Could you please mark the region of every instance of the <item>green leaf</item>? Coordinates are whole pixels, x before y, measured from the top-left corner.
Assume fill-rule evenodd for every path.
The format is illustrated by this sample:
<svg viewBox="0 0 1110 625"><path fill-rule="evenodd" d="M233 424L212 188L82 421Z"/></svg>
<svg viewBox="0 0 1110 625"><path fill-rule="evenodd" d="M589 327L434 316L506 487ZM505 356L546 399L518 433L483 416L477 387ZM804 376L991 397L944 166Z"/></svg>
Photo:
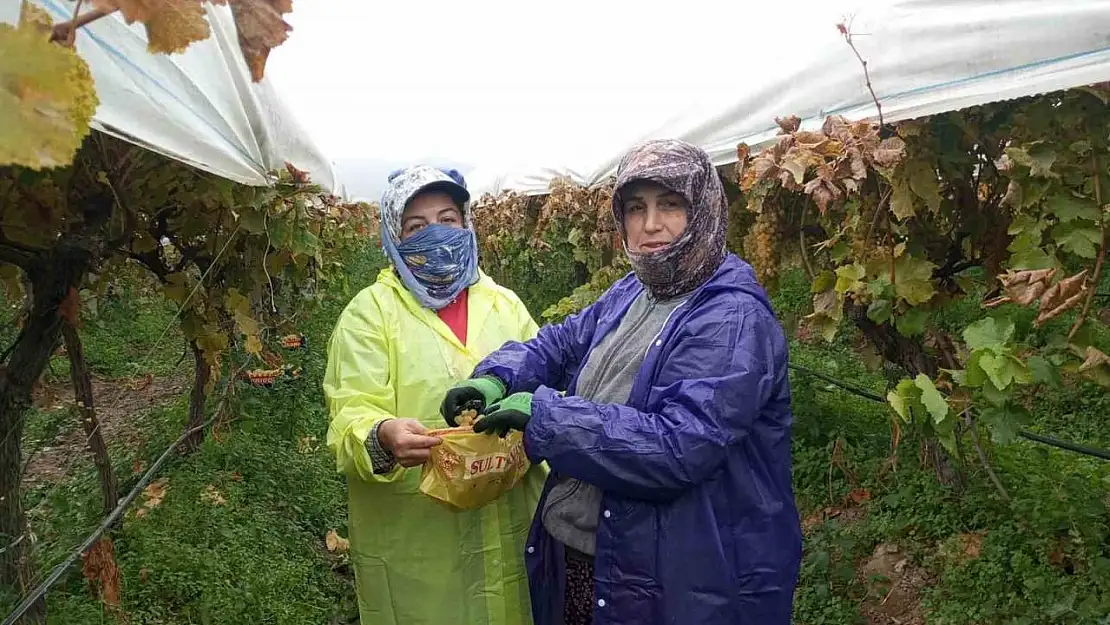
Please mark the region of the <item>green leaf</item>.
<svg viewBox="0 0 1110 625"><path fill-rule="evenodd" d="M948 415L949 411L949 406L946 400L936 387L933 381L927 376L923 374L918 374L914 381L915 385L921 392L920 400L933 418L934 423L942 423Z"/></svg>
<svg viewBox="0 0 1110 625"><path fill-rule="evenodd" d="M840 240L829 250L830 257L833 261L838 263L843 261L851 255L851 247L846 241Z"/></svg>
<svg viewBox="0 0 1110 625"><path fill-rule="evenodd" d="M1027 214L1021 214L1016 216L1009 226L1007 231L1009 235L1015 236L1027 233L1034 233L1038 236L1037 240L1032 243L1033 247L1040 244L1039 236L1046 226L1045 223ZM1014 249L1013 247L1008 249Z"/></svg>
<svg viewBox="0 0 1110 625"><path fill-rule="evenodd" d="M248 207L238 214L239 225L247 232L251 234L260 234L265 232L265 213L252 207Z"/></svg>
<svg viewBox="0 0 1110 625"><path fill-rule="evenodd" d="M997 319L993 317L987 317L969 325L963 332L963 337L969 349L973 351L987 349L1000 353L1013 337L1015 330L1014 322L1010 318Z"/></svg>
<svg viewBox="0 0 1110 625"><path fill-rule="evenodd" d="M576 227L572 227L568 235L568 243L572 245L576 245L579 241L582 233L580 229Z"/></svg>
<svg viewBox="0 0 1110 625"><path fill-rule="evenodd" d="M892 312L891 302L888 300L879 299L873 301L869 306L867 312L867 316L873 323L880 324L886 323L891 318Z"/></svg>
<svg viewBox="0 0 1110 625"><path fill-rule="evenodd" d="M905 181L900 180L893 185L890 203L890 208L896 218L903 221L915 215L915 211L913 203L913 196L909 184Z"/></svg>
<svg viewBox="0 0 1110 625"><path fill-rule="evenodd" d="M993 443L1005 445L1013 442L1017 437L1020 426L1028 420L1028 415L1025 411L1010 404L1000 406L986 405L980 412L980 421L988 426Z"/></svg>
<svg viewBox="0 0 1110 625"><path fill-rule="evenodd" d="M1098 248L1101 243L1102 236L1100 230L1085 220L1059 224L1053 228L1052 236L1061 248L1083 258L1090 259L1097 258Z"/></svg>
<svg viewBox="0 0 1110 625"><path fill-rule="evenodd" d="M1046 209L1053 214L1062 222L1069 222L1080 218L1098 222L1100 218L1100 212L1097 205L1093 200L1075 195L1065 190L1061 190L1049 197L1046 203Z"/></svg>
<svg viewBox="0 0 1110 625"><path fill-rule="evenodd" d="M991 383L998 389L1005 391L1014 381L1021 382L1029 379L1028 374L1023 365L1019 360L1010 355L1001 355L984 350L979 358L978 365L987 376Z"/></svg>
<svg viewBox="0 0 1110 625"><path fill-rule="evenodd" d="M1036 355L1029 358L1026 363L1032 376L1033 381L1039 384L1044 384L1054 388L1059 388L1062 384L1062 379L1058 369L1044 357Z"/></svg>
<svg viewBox="0 0 1110 625"><path fill-rule="evenodd" d="M917 308L911 308L895 319L895 326L899 333L907 337L914 337L924 334L928 320L928 313L924 310Z"/></svg>
<svg viewBox="0 0 1110 625"><path fill-rule="evenodd" d="M899 416L905 421L908 422L910 413L909 405L907 400L905 397L894 391L889 391L887 395L888 402Z"/></svg>
<svg viewBox="0 0 1110 625"><path fill-rule="evenodd" d="M1016 252L1011 256L1007 263L1008 267L1016 271L1046 269L1056 266L1056 259L1042 248L1038 247L1034 247Z"/></svg>
<svg viewBox="0 0 1110 625"><path fill-rule="evenodd" d="M936 266L932 262L909 255L904 255L895 261L895 293L913 307L928 302L936 293L935 287L932 280L932 273Z"/></svg>
<svg viewBox="0 0 1110 625"><path fill-rule="evenodd" d="M1053 182L1048 179L1042 179L1030 178L1022 181L1022 208L1028 208L1034 206L1040 202L1044 197L1047 191L1053 186Z"/></svg>
<svg viewBox="0 0 1110 625"><path fill-rule="evenodd" d="M920 389L916 386L912 380L906 379L901 380L893 391L888 392L887 398L892 407L901 418L907 423L911 420L913 405L919 405Z"/></svg>
<svg viewBox="0 0 1110 625"><path fill-rule="evenodd" d="M836 270L837 280L835 286L836 293L841 294L857 291L862 286L861 281L865 274L865 269L861 265L853 263L854 264L840 266Z"/></svg>
<svg viewBox="0 0 1110 625"><path fill-rule="evenodd" d="M998 390L993 383L988 380L981 387L984 398L991 404L995 406L1004 406L1008 401L1010 396L1002 391Z"/></svg>
<svg viewBox="0 0 1110 625"><path fill-rule="evenodd" d="M1051 167L1055 163L1057 155L1054 150L1039 142L1031 144L1028 148L1012 147L1005 150L1006 154L1017 163L1030 168L1030 175L1041 177L1054 177Z"/></svg>
<svg viewBox="0 0 1110 625"><path fill-rule="evenodd" d="M940 183L937 175L931 164L921 160L906 161L908 184L915 194L924 200L931 211L937 212L941 205Z"/></svg>
<svg viewBox="0 0 1110 625"><path fill-rule="evenodd" d="M836 275L831 271L827 270L823 270L815 277L810 291L815 294L827 291L833 288L836 283Z"/></svg>
<svg viewBox="0 0 1110 625"><path fill-rule="evenodd" d="M314 255L321 245L318 238L312 231L307 228L299 228L294 231L291 251L296 255Z"/></svg>

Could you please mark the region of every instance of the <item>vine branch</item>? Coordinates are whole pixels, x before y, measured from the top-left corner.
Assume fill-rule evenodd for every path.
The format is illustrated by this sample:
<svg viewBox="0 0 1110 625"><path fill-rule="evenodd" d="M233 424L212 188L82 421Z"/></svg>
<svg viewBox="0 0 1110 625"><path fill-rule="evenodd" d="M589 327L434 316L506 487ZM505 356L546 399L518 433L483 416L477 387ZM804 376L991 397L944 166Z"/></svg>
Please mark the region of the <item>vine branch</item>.
<svg viewBox="0 0 1110 625"><path fill-rule="evenodd" d="M850 22L846 24L842 22L836 25L838 29L862 66L865 78L865 82L876 107L878 114L880 128L885 126L881 104L873 88L869 73L868 62L863 58L854 44L853 38L853 34L850 29Z"/></svg>
<svg viewBox="0 0 1110 625"><path fill-rule="evenodd" d="M68 47L72 47L75 38L75 34L78 29L98 20L116 11L106 11L95 9L79 15L76 14L82 4L79 0L75 13L75 17L71 20L54 25L51 36L50 41Z"/></svg>

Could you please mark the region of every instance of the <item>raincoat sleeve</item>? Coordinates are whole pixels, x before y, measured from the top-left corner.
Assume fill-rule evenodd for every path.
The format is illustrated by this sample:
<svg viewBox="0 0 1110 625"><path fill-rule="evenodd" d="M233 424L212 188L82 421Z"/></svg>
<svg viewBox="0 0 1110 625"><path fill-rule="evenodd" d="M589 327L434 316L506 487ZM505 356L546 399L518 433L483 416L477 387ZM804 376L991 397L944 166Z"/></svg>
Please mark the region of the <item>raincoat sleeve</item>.
<svg viewBox="0 0 1110 625"><path fill-rule="evenodd" d="M658 412L646 413L624 405L594 403L578 397L562 397L550 388L540 388L534 396L531 419L525 431L525 451L533 461L545 460L553 470L626 497L663 502L672 500L709 477L723 465L730 447L745 437L761 411L786 377L786 346L780 327L770 312L753 301L733 300L703 314L680 330L653 381L651 405L659 407Z"/></svg>
<svg viewBox="0 0 1110 625"><path fill-rule="evenodd" d="M377 423L394 416L395 397L390 378L389 354L390 350L384 331L385 325L382 311L372 297L356 298L340 317L328 345L328 357L323 383L323 388L330 417L326 443L335 455L338 473L372 482L391 482L404 473L396 466L388 473L375 475L371 456L366 446L366 440Z"/></svg>
<svg viewBox="0 0 1110 625"><path fill-rule="evenodd" d="M560 323L543 327L530 340L510 341L479 363L472 376L492 375L504 382L509 393L532 392L543 385L561 391L565 391L581 366L591 342L597 322L597 307L600 301L569 317Z"/></svg>

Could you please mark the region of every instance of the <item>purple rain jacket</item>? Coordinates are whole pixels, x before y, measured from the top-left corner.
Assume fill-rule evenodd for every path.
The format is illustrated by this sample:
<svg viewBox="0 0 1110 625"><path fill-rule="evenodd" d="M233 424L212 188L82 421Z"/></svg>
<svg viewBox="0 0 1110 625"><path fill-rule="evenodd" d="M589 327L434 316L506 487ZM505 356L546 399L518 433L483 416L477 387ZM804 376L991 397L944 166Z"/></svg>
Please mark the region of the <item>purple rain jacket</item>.
<svg viewBox="0 0 1110 625"><path fill-rule="evenodd" d="M604 491L595 558L594 625L786 625L791 622L793 597L801 559L801 530L791 484L790 453L791 400L786 339L751 266L730 253L713 276L676 309L654 341L633 384L628 405L596 404L574 396L577 375L589 352L616 326L644 286L632 273L611 287L596 303L558 325L546 326L530 342L510 342L481 362L473 375L494 375L505 382L510 392L533 391L532 417L524 435L526 453L533 462L547 461L552 471L537 510L542 510L558 473L599 486ZM538 514L534 517L525 554L535 625L562 625L565 564L563 546L546 532Z"/></svg>

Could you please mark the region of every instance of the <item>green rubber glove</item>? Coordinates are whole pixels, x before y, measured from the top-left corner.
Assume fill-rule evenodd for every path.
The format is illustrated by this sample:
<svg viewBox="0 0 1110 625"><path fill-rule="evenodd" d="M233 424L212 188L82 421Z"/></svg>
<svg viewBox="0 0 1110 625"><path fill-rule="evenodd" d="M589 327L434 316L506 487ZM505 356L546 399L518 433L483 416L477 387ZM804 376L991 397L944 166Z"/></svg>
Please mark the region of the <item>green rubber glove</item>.
<svg viewBox="0 0 1110 625"><path fill-rule="evenodd" d="M497 434L503 438L512 430L524 431L531 417L531 409L533 394L528 392L520 392L512 395L491 406L484 411L483 415L473 426L476 433L488 432Z"/></svg>
<svg viewBox="0 0 1110 625"><path fill-rule="evenodd" d="M506 391L505 385L497 378L490 375L466 380L451 388L447 393L441 405L441 415L450 427L457 427L457 418L463 410L472 409L483 412L486 407L491 405L503 398Z"/></svg>

